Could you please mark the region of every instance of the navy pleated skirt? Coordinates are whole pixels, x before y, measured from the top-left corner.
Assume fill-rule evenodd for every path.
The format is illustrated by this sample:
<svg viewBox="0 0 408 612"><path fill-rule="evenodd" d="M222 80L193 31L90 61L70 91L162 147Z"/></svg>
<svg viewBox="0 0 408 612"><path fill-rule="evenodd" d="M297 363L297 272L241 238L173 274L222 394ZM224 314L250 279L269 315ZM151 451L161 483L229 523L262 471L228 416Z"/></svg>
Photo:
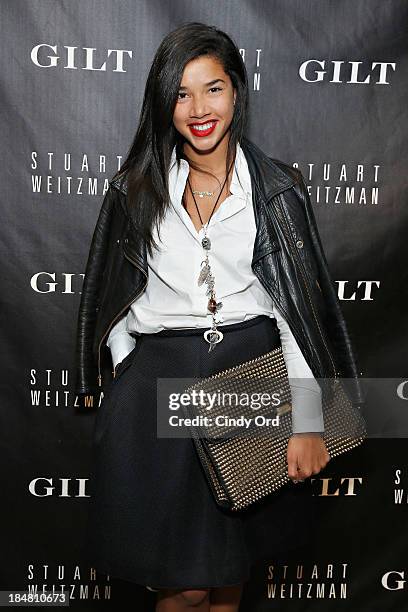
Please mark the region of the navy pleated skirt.
<svg viewBox="0 0 408 612"><path fill-rule="evenodd" d="M208 376L273 349L281 343L275 318L261 315L240 323L218 326L224 333L224 339L209 353L202 329L171 329L152 334L138 334L135 348L119 368L117 377L110 384L96 415L93 442L93 468L90 485L91 495L85 554L90 564L101 573L154 588L196 588L228 586L249 580L252 563L297 546L310 531L314 515L310 481L295 485L291 483L246 510L235 512L220 508L213 497L191 438L162 438L157 436L157 378L191 378Z"/></svg>

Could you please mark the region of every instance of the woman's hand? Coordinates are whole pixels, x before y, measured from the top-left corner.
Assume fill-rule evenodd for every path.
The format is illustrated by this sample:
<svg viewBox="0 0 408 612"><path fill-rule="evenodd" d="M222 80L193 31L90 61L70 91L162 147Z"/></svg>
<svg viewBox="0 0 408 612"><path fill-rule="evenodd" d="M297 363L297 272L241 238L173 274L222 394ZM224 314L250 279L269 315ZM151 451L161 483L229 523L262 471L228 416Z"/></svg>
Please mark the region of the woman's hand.
<svg viewBox="0 0 408 612"><path fill-rule="evenodd" d="M290 437L288 444L287 451L288 477L295 483L321 471L327 464L330 459L323 437L318 433L310 432L294 434Z"/></svg>

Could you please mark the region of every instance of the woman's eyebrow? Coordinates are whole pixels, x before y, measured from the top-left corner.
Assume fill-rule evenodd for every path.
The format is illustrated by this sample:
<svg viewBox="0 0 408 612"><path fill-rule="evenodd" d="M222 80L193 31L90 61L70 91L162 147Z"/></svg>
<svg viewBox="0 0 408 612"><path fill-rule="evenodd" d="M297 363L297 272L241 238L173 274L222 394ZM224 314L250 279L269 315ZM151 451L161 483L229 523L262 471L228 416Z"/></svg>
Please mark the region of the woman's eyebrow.
<svg viewBox="0 0 408 612"><path fill-rule="evenodd" d="M225 82L223 79L219 78L220 79L216 79L205 84L204 83L204 87L207 87L212 85L218 82L226 83ZM182 86L181 87L180 85L179 90L183 90L188 89L188 87Z"/></svg>

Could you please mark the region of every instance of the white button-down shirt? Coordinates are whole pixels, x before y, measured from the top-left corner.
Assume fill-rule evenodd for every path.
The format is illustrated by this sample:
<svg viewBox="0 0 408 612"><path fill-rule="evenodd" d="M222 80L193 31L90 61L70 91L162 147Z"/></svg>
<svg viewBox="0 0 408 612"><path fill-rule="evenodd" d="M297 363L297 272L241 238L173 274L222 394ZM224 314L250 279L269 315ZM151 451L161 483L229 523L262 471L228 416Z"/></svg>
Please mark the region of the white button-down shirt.
<svg viewBox="0 0 408 612"><path fill-rule="evenodd" d="M240 322L262 314L277 318L283 352L291 385L292 401L292 425L294 433L324 431L321 401L321 391L286 321L274 307L270 297L253 272L251 266L256 230L250 174L243 150L238 142L233 173L230 186L230 194L213 214L207 227L207 234L211 241L209 260L215 279L215 292L217 300L223 304L217 316L217 325L222 331L222 325ZM189 163L182 158L179 171L176 164L175 146L172 153L169 175L169 190L171 202L158 233L155 225L152 233L161 250L153 252L153 258L147 253L149 273L148 283L144 291L131 305L128 311L113 327L107 339L114 367L134 348L137 339L128 332L154 333L169 328L199 328L208 329L212 323L212 315L207 310L206 283L199 287L197 281L205 253L201 243L204 233L203 227L198 233L181 201L189 172Z"/></svg>

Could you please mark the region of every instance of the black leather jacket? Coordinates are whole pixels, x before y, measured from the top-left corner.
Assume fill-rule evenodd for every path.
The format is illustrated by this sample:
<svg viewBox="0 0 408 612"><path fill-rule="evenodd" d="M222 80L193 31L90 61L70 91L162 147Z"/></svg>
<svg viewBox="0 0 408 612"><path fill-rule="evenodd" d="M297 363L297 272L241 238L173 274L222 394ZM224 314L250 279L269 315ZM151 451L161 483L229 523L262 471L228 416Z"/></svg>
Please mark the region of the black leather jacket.
<svg viewBox="0 0 408 612"><path fill-rule="evenodd" d="M271 297L275 306L288 323L315 377L327 379L346 377L352 379L346 389L354 404L363 404L363 396L353 349L319 236L311 203L301 172L285 163L267 156L245 136L240 142L247 161L251 178L253 202L257 229L252 258L252 270ZM144 290L148 281L146 245L132 230L126 203L126 176L112 180L104 198L92 239L85 273L78 317L76 351L76 382L75 391L77 395L96 395L112 378L112 360L106 341L112 327ZM323 382L323 393L327 391Z"/></svg>

